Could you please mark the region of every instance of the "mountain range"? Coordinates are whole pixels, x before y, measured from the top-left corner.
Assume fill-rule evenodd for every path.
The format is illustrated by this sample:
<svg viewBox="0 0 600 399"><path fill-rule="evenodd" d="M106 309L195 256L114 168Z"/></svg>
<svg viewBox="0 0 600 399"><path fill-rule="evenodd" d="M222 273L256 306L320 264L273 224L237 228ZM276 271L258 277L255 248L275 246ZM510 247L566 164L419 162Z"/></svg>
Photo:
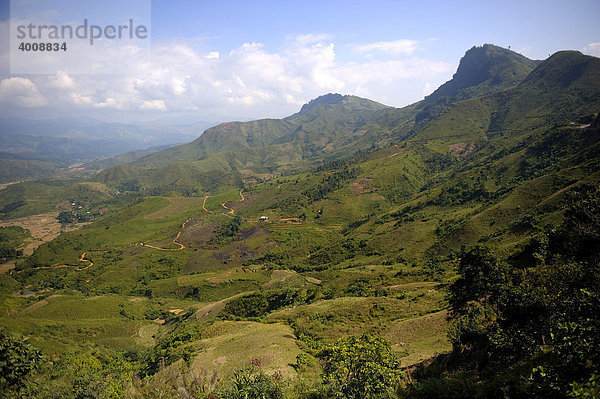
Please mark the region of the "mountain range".
<svg viewBox="0 0 600 399"><path fill-rule="evenodd" d="M60 118L45 120L35 120L12 118L2 118L0 122L0 138L3 143L0 153L0 162L4 165L0 173L0 182L5 182L49 176L67 170L69 166L85 164L119 155L129 151L156 151L180 143L188 141L203 131L211 123L203 122L180 126L173 126L157 124L136 124L108 123L89 118Z"/></svg>
<svg viewBox="0 0 600 399"><path fill-rule="evenodd" d="M32 337L31 343L53 359L54 370L45 369L32 378L38 397L52 397L41 387L77 392L82 397L102 396L106 382L125 376L116 389L132 397L173 396L226 397L229 387L253 385L257 390L275 384L290 397L342 397L332 379L343 379L349 372L330 373L347 360L369 356L369 375L377 375L379 387L397 387L385 397L571 397L597 389L597 368L600 237L600 59L574 51L562 51L540 61L488 44L467 51L452 79L419 102L400 109L355 96L330 93L312 100L288 118L223 123L205 130L191 142L156 151L131 153L87 165L86 174L54 177L14 184L0 190L0 217L7 223L37 223L53 211L64 227L58 236L44 243L15 227L4 231L6 253L15 258L12 272L0 274L1 326ZM405 375L399 386L393 375ZM81 365L81 374L72 375L76 365Z"/></svg>

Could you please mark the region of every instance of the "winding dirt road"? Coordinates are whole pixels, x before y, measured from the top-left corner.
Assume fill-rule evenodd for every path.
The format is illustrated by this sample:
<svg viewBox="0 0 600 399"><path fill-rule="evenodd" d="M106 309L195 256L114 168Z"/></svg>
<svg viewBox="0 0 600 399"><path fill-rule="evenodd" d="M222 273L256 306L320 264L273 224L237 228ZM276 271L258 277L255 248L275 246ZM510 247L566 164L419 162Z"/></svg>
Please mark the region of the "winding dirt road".
<svg viewBox="0 0 600 399"><path fill-rule="evenodd" d="M210 196L205 196L204 199L202 206L205 211L209 213L213 213L212 211L208 210L205 206L206 202L209 197Z"/></svg>
<svg viewBox="0 0 600 399"><path fill-rule="evenodd" d="M235 210L226 206L224 201L224 203L221 204L223 208L227 209L228 210L227 214L229 214L233 215L235 211ZM242 190L240 190L239 194L241 198L238 202L243 202L245 199L242 192L244 191Z"/></svg>
<svg viewBox="0 0 600 399"><path fill-rule="evenodd" d="M186 224L191 220L189 219L183 223L181 230L178 233L176 237L174 238L173 243L178 245L181 247L177 248L164 248L158 247L148 244L142 243L144 242L139 242L133 245L138 245L154 249L165 251L178 251L183 249L187 247L184 245L178 242L177 241L185 228Z"/></svg>
<svg viewBox="0 0 600 399"><path fill-rule="evenodd" d="M75 267L77 271L82 271L87 269L93 266L94 262L90 259L85 258L86 254L90 252L108 252L108 250L91 250L83 253L82 254L79 259L80 262L89 262L89 265L83 266L79 265L57 264L49 266L36 267L34 270L43 269L53 269L71 267ZM17 274L22 272L26 270L21 270L16 272ZM29 270L31 269L26 269Z"/></svg>

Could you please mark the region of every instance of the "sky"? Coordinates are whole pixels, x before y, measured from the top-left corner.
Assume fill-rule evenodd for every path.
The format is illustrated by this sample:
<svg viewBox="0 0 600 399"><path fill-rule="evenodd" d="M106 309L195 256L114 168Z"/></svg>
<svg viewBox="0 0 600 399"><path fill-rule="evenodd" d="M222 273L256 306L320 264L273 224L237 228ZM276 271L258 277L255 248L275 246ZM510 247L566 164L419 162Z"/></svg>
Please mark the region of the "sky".
<svg viewBox="0 0 600 399"><path fill-rule="evenodd" d="M469 48L489 43L511 49L533 59L544 59L556 51L569 49L600 57L600 2L587 0L503 1L400 0L394 1L234 1L152 0L87 2L92 11L80 12L81 0L14 0L12 4L5 0L0 2L0 117L46 118L87 116L103 120L124 122L157 120L177 122L285 117L298 111L303 104L323 94L334 92L365 97L391 106L402 107L420 100L452 77L462 56ZM101 26L118 17L119 21L147 17L148 39L136 42L117 41L100 38L93 46L81 40L62 53L36 54L16 51L10 24L23 16L28 9L43 23L81 23L85 17ZM14 68L17 57L27 57L23 65L42 67L41 71ZM98 62L87 61L87 56L99 58ZM51 3L53 10L41 10Z"/></svg>

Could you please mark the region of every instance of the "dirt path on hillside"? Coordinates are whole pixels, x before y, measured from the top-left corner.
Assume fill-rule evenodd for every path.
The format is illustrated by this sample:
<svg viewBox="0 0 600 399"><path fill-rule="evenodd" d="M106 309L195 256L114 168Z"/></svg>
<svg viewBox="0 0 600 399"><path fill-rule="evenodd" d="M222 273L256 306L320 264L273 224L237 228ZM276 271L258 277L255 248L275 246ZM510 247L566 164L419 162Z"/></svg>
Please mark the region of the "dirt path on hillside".
<svg viewBox="0 0 600 399"><path fill-rule="evenodd" d="M404 152L406 150L402 149L399 148L402 148L398 145L394 145L394 147L401 149L400 150L390 155L389 155L382 157L373 159L376 160L382 160L391 158L396 156Z"/></svg>
<svg viewBox="0 0 600 399"><path fill-rule="evenodd" d="M225 205L225 203L220 204L227 210L228 210L227 214L234 214L234 209L230 208Z"/></svg>
<svg viewBox="0 0 600 399"><path fill-rule="evenodd" d="M89 264L83 267L80 265L56 264L51 266L44 266L35 268L35 270L40 269L53 269L71 267L76 267L75 270L80 271L86 270L94 266L94 262L90 259L86 258L86 255L91 252L109 252L106 250L88 250L90 251L83 252L79 259L80 262L89 262ZM187 247L177 241L179 238L186 225L190 220L189 218L182 226L182 228L172 242L180 246L179 248L163 248L140 242L131 245L139 245L144 247L148 247L153 249L165 251L178 251ZM25 270L20 270L15 273L20 273Z"/></svg>
<svg viewBox="0 0 600 399"><path fill-rule="evenodd" d="M154 249L165 251L178 251L183 249L187 247L186 246L176 241L179 239L179 238L184 229L185 229L186 225L191 219L187 219L183 224L181 229L173 240L173 243L180 246L179 248L163 248L155 246L141 242L139 242L133 245L139 245L144 247L148 247Z"/></svg>
<svg viewBox="0 0 600 399"><path fill-rule="evenodd" d="M69 265L65 264L49 266L50 267L43 267L37 268L35 269L50 268L76 267L77 272L78 271L82 271L88 269L94 265L94 262L90 259L86 258L86 255L91 252L95 252L102 253L108 252L108 250L88 250L90 251L83 252L79 259L80 262L89 262L89 264L83 267L80 264L79 266L75 265Z"/></svg>
<svg viewBox="0 0 600 399"><path fill-rule="evenodd" d="M213 213L212 211L208 210L205 206L206 202L209 197L210 196L205 196L202 206L202 207L205 211L209 213Z"/></svg>
<svg viewBox="0 0 600 399"><path fill-rule="evenodd" d="M225 202L221 204L226 210L228 210L227 214L229 214L233 215L235 211L235 210L225 205ZM241 198L238 202L243 202L245 199L242 192L244 191L242 190L240 190L239 194Z"/></svg>
<svg viewBox="0 0 600 399"><path fill-rule="evenodd" d="M75 267L77 271L82 271L88 269L94 265L94 262L90 259L86 258L86 255L91 252L99 252L101 253L108 252L108 250L92 250L85 252L83 252L79 259L80 262L89 262L89 264L83 267L80 265L56 264L51 266L47 266L37 267L32 270L45 269L55 269L60 268ZM16 272L17 274L26 270L20 270ZM32 269L25 269L30 270Z"/></svg>
<svg viewBox="0 0 600 399"><path fill-rule="evenodd" d="M398 151L400 152L397 152L388 156L387 156L383 158L379 158L382 159L388 159L398 155L398 154L402 153L402 151Z"/></svg>
<svg viewBox="0 0 600 399"><path fill-rule="evenodd" d="M79 261L82 262L91 262L84 267L74 265L60 264L38 267L34 269L50 269L55 268L76 267L76 271L82 271L88 269L94 265L93 261L86 258L86 254L90 252L109 252L106 250L90 250L81 254ZM180 247L178 248L163 248L142 242L138 242L127 246L137 246L137 245L154 249L164 251L180 251L187 247L184 244L177 242L186 226L186 224L192 219L188 219L183 224L181 230L180 229L172 242ZM209 196L205 196L202 207L205 211L212 213L210 210L206 209L205 204ZM240 193L241 198L239 202L246 200L240 189ZM234 214L234 210L226 207L223 202L222 205L226 208L231 210L228 213ZM8 270L3 270L3 273L12 269L7 267ZM25 270L22 270L15 273L20 273Z"/></svg>

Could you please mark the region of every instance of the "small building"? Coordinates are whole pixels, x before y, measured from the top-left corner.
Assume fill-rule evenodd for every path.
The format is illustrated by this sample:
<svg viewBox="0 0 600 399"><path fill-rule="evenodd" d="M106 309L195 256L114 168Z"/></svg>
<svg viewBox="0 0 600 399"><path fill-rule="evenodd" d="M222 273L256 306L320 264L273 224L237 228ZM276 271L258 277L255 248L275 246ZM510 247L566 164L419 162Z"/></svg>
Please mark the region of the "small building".
<svg viewBox="0 0 600 399"><path fill-rule="evenodd" d="M261 221L265 221L268 220L268 217L266 216L262 216L258 219Z"/></svg>

